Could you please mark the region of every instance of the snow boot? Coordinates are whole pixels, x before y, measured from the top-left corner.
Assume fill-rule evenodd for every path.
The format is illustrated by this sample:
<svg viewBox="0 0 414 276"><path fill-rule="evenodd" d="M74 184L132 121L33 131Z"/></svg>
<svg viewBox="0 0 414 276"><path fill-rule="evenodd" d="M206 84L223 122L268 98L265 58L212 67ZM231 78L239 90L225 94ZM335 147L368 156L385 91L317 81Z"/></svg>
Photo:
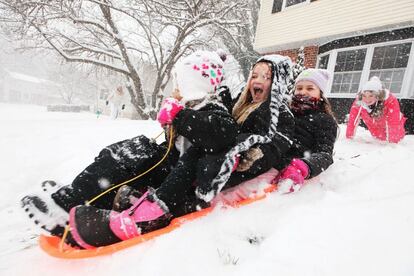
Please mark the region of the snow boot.
<svg viewBox="0 0 414 276"><path fill-rule="evenodd" d="M28 215L31 220L42 229L55 236L60 236L63 232L65 226L68 222L69 214L62 208L52 199L51 195L60 188L54 181L44 181L41 185L40 190L32 194L26 196L22 198L20 202L22 208Z"/></svg>
<svg viewBox="0 0 414 276"><path fill-rule="evenodd" d="M140 198L142 197L143 193L127 185L122 185L118 190L113 202L113 208L111 208L115 211L120 212L129 208Z"/></svg>
<svg viewBox="0 0 414 276"><path fill-rule="evenodd" d="M86 249L113 244L122 240L126 240L166 226L168 225L172 217L164 203L156 198L154 194L147 192L140 198L128 209L121 212L110 210L99 209L92 206L87 206L83 205L77 206L71 209L69 218L69 222L72 235L76 242L81 246Z"/></svg>
<svg viewBox="0 0 414 276"><path fill-rule="evenodd" d="M72 237L80 247L87 249L91 249L96 247L108 245L122 241L110 230L110 210L100 209L92 206L82 205L71 208L69 218L70 232Z"/></svg>

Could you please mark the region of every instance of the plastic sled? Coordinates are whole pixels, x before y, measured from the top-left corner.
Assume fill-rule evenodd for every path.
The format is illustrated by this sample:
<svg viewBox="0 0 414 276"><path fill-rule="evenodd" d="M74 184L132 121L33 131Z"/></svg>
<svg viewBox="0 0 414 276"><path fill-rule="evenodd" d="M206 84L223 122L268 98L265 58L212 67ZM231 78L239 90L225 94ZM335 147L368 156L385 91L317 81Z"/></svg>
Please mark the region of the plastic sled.
<svg viewBox="0 0 414 276"><path fill-rule="evenodd" d="M123 249L140 244L141 243L155 238L159 236L170 232L179 227L188 221L191 221L206 215L212 211L215 207L214 206L173 219L169 225L165 227L142 235L134 238L116 243L111 245L99 247L92 249L82 249L76 248L61 242L60 237L41 235L39 239L39 244L42 250L54 257L68 259L76 259L87 258L111 254ZM276 190L277 186L276 184L268 184L260 194L255 194L251 197L233 202L225 202L223 206L230 206L236 208L255 202L264 198L270 193Z"/></svg>

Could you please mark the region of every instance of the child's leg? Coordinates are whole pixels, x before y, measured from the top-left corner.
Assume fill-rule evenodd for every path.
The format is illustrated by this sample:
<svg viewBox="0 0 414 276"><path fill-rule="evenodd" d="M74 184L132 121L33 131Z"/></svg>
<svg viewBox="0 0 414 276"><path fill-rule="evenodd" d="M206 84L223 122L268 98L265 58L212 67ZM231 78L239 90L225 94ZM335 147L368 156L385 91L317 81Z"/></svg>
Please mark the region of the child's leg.
<svg viewBox="0 0 414 276"><path fill-rule="evenodd" d="M156 144L143 135L113 144L102 150L94 162L90 165L76 177L72 184L62 187L56 191L56 189L49 189L45 192L43 188L36 192L24 197L21 201L22 208L25 210L31 220L41 227L54 234L54 229L58 226L64 226L70 209L75 206L83 204L107 189L112 185L121 183L134 177L145 171L161 159L165 152L165 148ZM129 185L146 187L151 186L157 187L170 171L171 163L175 163L176 157L172 152L167 159L153 170L144 176L133 182L129 183ZM96 201L93 205L106 209L111 209L116 190L114 190Z"/></svg>
<svg viewBox="0 0 414 276"><path fill-rule="evenodd" d="M146 136L139 136L134 138L122 141L111 145L102 150L94 162L90 165L76 177L70 186L66 186L61 189L52 195L53 199L68 212L74 206L83 204L113 186L122 183L135 177L145 172L160 160L167 149L151 141ZM136 180L128 183L132 187L146 190L147 186L158 187L170 171L171 164L175 162L175 156L171 154L164 162ZM94 206L105 209L111 209L117 190L116 188L93 203Z"/></svg>
<svg viewBox="0 0 414 276"><path fill-rule="evenodd" d="M194 182L196 178L196 172L199 158L204 154L197 149L191 146L187 151L179 160L177 164L163 182L159 188L155 192L156 197L165 203L173 216L179 216L184 214L189 201L193 201L194 189Z"/></svg>

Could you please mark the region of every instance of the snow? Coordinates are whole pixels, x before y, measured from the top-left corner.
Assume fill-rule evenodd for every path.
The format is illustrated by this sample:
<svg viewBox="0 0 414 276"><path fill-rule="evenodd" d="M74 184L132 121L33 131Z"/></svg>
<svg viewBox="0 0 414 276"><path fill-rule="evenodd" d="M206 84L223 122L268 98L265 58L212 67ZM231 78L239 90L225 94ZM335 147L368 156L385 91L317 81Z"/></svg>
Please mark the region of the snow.
<svg viewBox="0 0 414 276"><path fill-rule="evenodd" d="M47 112L45 107L25 105L0 104L0 124L1 128L0 145L0 181L3 187L0 197L1 236L0 275L121 275L126 272L135 275L363 275L414 275L414 188L411 171L414 163L414 136L407 136L400 144L392 145L375 140L363 129L359 127L355 140L344 140L345 130L343 125L335 149L335 163L321 175L311 180L298 193L287 195L272 194L263 200L238 209L216 209L208 216L186 224L177 230L153 240L108 256L79 260L61 260L46 255L37 245L37 238L30 222L18 206L18 200L45 179L53 179L67 184L85 167L91 163L101 148L114 142L141 134L156 138L162 129L153 121L111 120L107 117L88 113L69 113Z"/></svg>

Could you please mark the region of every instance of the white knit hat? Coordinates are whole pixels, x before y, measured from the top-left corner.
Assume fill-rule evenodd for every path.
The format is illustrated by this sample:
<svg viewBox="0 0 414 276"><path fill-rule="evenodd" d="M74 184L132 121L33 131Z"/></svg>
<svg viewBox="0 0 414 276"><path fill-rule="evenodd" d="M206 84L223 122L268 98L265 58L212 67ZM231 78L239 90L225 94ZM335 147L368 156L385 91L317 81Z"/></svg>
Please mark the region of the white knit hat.
<svg viewBox="0 0 414 276"><path fill-rule="evenodd" d="M224 78L224 72L223 68L224 64L222 59L216 52L204 51L197 51L186 57L175 65L173 74L176 83L174 84L180 89L180 94L183 98L182 101L187 102L187 101L203 99L210 94L214 94L216 88L220 85Z"/></svg>
<svg viewBox="0 0 414 276"><path fill-rule="evenodd" d="M383 87L381 81L377 76L373 76L364 86L363 84L362 91L371 91L375 93L373 94L378 94L381 89L382 91Z"/></svg>
<svg viewBox="0 0 414 276"><path fill-rule="evenodd" d="M303 71L298 76L295 81L296 84L301 81L310 81L317 85L322 92L327 93L328 85L329 80L331 75L328 70L322 69L314 69L310 68Z"/></svg>

